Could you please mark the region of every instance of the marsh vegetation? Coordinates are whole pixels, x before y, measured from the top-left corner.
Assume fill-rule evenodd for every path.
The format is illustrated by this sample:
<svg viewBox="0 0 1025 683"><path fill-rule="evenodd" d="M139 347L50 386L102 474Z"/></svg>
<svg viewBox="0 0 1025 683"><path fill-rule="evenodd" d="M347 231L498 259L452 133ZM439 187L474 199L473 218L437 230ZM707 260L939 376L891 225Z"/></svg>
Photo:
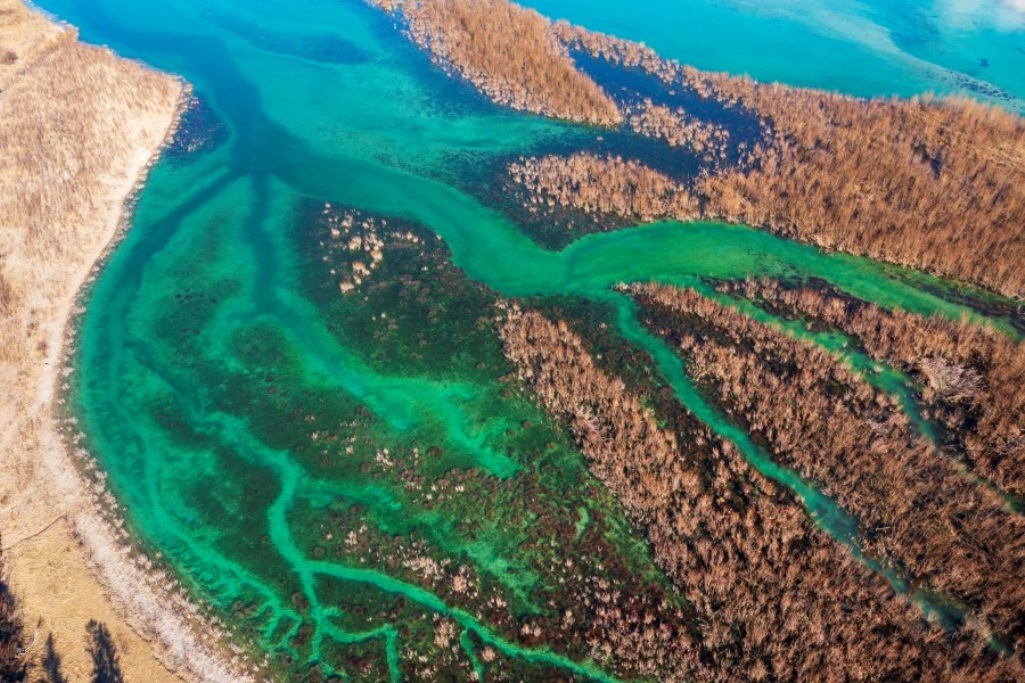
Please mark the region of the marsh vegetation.
<svg viewBox="0 0 1025 683"><path fill-rule="evenodd" d="M919 394L930 418L943 426L942 441L964 455L976 473L1018 498L1025 498L1025 396L1020 388L1025 384L1025 347L991 327L965 319L958 321L935 316L925 317L899 309L891 311L857 299L823 283L787 283L760 279L721 284L721 289L761 303L786 315L844 331L859 343L874 360L898 367L918 380Z"/></svg>
<svg viewBox="0 0 1025 683"><path fill-rule="evenodd" d="M735 449L686 412L677 412L666 427L624 382L599 368L584 340L564 323L552 321L537 313L512 308L501 330L505 351L547 410L570 426L595 475L615 493L653 544L657 560L696 608L702 628L700 643L708 669L696 674L698 679L726 670L750 680L800 680L822 678L839 669L860 679L999 680L1019 674L1019 662L1001 662L970 630L946 638L938 628L927 626L913 607L812 524L790 493L755 472Z"/></svg>
<svg viewBox="0 0 1025 683"><path fill-rule="evenodd" d="M822 91L759 83L747 78L699 71L662 58L647 47L558 22L552 28L567 49L589 55L615 67L657 79L696 98L759 117L765 134L745 149L739 167L707 168L692 178L674 178L676 198L659 217L680 219L676 206L695 204L701 208L695 216L753 225L830 250L840 250L975 283L1007 295L1025 295L1025 277L1018 265L1025 260L1025 123L1014 114L966 99L860 99ZM605 183L612 198L603 211L651 221L652 215L635 213L636 199L621 192L621 160L605 159L588 172L596 181L579 183L580 160L547 158L536 161L547 169L541 178L526 178L542 202L551 199L569 207L591 202L573 197L575 184L584 195L595 193L594 182ZM638 94L633 105L642 112L631 117L629 125L640 134L657 136L671 144L686 142L704 147L730 133L717 121L700 121L660 104L649 105ZM521 178L520 165L512 169Z"/></svg>
<svg viewBox="0 0 1025 683"><path fill-rule="evenodd" d="M694 375L729 413L735 415L770 451L776 459L818 484L861 522L868 551L896 567L907 570L916 582L973 606L968 618L985 640L992 634L1022 650L1025 602L1018 577L1025 562L1025 519L1006 510L1002 500L963 475L914 430L898 403L846 368L838 359L808 341L798 340L690 290L658 286L635 289L650 325L685 356Z"/></svg>
<svg viewBox="0 0 1025 683"><path fill-rule="evenodd" d="M428 51L443 68L450 69L469 82L494 102L520 110L598 126L610 126L620 123L623 117L615 104L594 81L576 69L566 51L553 34L550 21L534 11L503 0L371 0L385 11L398 13L406 23L408 34L422 48Z"/></svg>
<svg viewBox="0 0 1025 683"><path fill-rule="evenodd" d="M197 593L267 655L267 675L289 680L861 680L1008 681L1021 679L1022 523L985 482L975 481L918 431L922 423L946 418L957 450L982 421L955 411L980 397L997 408L978 436L1012 449L1018 423L999 414L1019 407L1012 398L986 395L1014 362L988 368L974 354L1001 355L974 334L922 321L938 337L960 334L973 351L921 349L913 362L885 345L903 320L898 312L868 310L866 323L893 315L879 331L873 361L900 366L935 413L913 420L907 407L849 368L841 351L808 334L796 305L752 288L715 291L704 277L804 271L830 276L871 301L911 300L927 311L958 311L944 282L920 277L937 295L889 275L896 268L830 255L762 232L717 224L613 230L666 217L692 221L715 212L714 198L739 197L736 218L744 221L772 205L758 226L784 233L771 192L812 192L812 188L766 189L764 197L736 184L780 168L838 172L822 160L851 141L832 129L848 124L903 145L905 131L866 126L864 109L878 106L855 100L852 110L820 93L795 95L678 68L643 48L554 23L510 3L472 0L378 0L436 65L407 46L385 50L390 21L359 3L313 3L347 32L346 42L325 41L322 27L286 30L247 4L244 19L211 22L192 2L172 5L197 21L151 42L152 29L119 32L117 20L98 23L140 54L165 59L180 41L182 70L195 69L209 85L93 294L69 385L84 435L120 501L127 501L129 524L194 581ZM579 233L609 230L561 251L539 249L503 199L542 223L565 207ZM821 97L805 116L826 109L820 131L789 131L773 97ZM88 625L92 663L115 679L129 668L104 649L105 629ZM974 470L1011 491L1014 458L985 463L992 453L983 445ZM663 280L696 283L694 291L640 287L609 291L619 281ZM0 304L18 305L36 295L32 287L0 286ZM509 116L470 88L496 103L588 125ZM879 202L909 201L906 172ZM58 225L61 250L84 234ZM943 183L945 165L912 159ZM54 165L95 170L98 162L57 159ZM789 325L755 321L754 304ZM67 255L41 235L40 256ZM522 194L505 195L511 167ZM807 318L813 330L842 324Z"/></svg>

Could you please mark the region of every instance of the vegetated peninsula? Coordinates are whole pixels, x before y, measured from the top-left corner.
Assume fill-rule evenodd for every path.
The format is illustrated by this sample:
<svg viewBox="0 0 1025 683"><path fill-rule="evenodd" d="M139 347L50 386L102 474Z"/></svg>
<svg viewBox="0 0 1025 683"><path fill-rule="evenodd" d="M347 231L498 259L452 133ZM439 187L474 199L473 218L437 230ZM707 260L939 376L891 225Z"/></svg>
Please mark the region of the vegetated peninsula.
<svg viewBox="0 0 1025 683"><path fill-rule="evenodd" d="M0 385L5 395L0 403L0 530L3 534L2 622L4 680L79 680L115 672L133 681L173 681L200 675L205 680L239 680L197 637L187 620L191 607L167 590L167 577L148 576L126 553L123 534L106 523L98 508L104 488L79 476L56 417L66 332L80 287L119 229L123 206L174 126L184 91L181 81L77 41L74 29L53 23L14 0L0 0Z"/></svg>
<svg viewBox="0 0 1025 683"><path fill-rule="evenodd" d="M536 12L502 0L370 0L376 5L387 11L399 14L406 21L408 35L446 69L452 69L496 103L521 110L576 122L607 126L619 124L623 118L616 105L591 78L579 71L554 33L551 22Z"/></svg>
<svg viewBox="0 0 1025 683"><path fill-rule="evenodd" d="M735 166L707 167L691 178L676 178L681 199L665 201L665 185L630 163L606 157L554 157L513 165L513 174L539 196L587 211L602 211L640 220L652 220L651 207L667 206L661 217L721 219L760 227L828 249L844 251L975 283L1012 297L1025 295L1025 158L1025 122L1014 114L963 98L861 99L822 91L755 82L748 78L700 71L663 58L645 46L545 18L506 0L374 0L374 4L405 17L410 37L440 63L455 70L499 104L578 122L627 128L674 145L696 142L703 149L729 135L729 127L639 96L616 105L570 57L589 57L626 72L645 74L707 111L709 104L760 119L764 132L758 140L741 142L741 157ZM604 189L614 207L597 207L591 197ZM693 215L678 208L693 203L701 208Z"/></svg>

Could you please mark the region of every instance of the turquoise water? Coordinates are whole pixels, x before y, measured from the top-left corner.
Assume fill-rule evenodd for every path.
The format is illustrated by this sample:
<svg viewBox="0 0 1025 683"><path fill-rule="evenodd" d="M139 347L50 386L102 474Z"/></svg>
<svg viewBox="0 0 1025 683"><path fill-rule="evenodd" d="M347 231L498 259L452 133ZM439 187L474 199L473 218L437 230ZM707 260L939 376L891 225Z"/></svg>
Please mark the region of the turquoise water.
<svg viewBox="0 0 1025 683"><path fill-rule="evenodd" d="M862 259L832 255L735 225L665 223L585 237L558 252L541 249L493 202L470 190L496 164L522 153L594 144L599 132L502 111L441 74L395 33L388 19L356 0L131 3L126 0L45 0L44 7L81 28L83 37L188 78L204 106L153 172L128 233L92 291L80 333L72 400L88 440L140 540L163 554L192 590L226 615L282 675L333 675L352 680L402 680L427 667L417 656L464 677L489 670L526 681L560 673L598 681L632 677L613 656L599 661L577 630L561 628L561 616L589 594L580 577L601 576L628 593L687 612L623 511L593 479L565 433L500 378L509 373L494 332L501 297L561 295L601 302L617 312L619 335L650 354L683 405L742 450L759 469L793 489L818 522L843 541L857 545L857 524L811 486L775 464L700 395L673 354L640 326L630 304L610 290L617 283L757 275L818 277L870 302L956 317L973 313L942 296L947 284ZM723 4L697 3L687 10L703 21L678 34L658 14L618 11L610 4L537 3L538 7L635 38L708 68L764 69L760 76L872 93L917 91L939 86L887 53L804 20ZM324 203L381 216L422 240L416 249L387 246L381 268L359 294L339 294ZM955 39L936 38L913 54L954 70ZM542 625L549 638L539 643L520 632L527 622ZM888 373L880 381L910 402L900 376ZM1012 40L1002 27L982 30L974 40ZM446 646L436 645L441 619L456 633ZM805 48L800 54L771 48L775 40ZM458 590L456 576L468 576L476 591ZM467 182L453 180L454 169L469 169ZM1025 89L1001 76L1000 87Z"/></svg>
<svg viewBox="0 0 1025 683"><path fill-rule="evenodd" d="M758 79L842 91L864 96L959 92L995 95L1007 105L1020 110L1025 96L1025 6L1012 0L781 0L772 3L755 0L648 0L641 11L633 11L612 0L530 0L525 3L548 15L645 43L664 55L704 69L744 73Z"/></svg>

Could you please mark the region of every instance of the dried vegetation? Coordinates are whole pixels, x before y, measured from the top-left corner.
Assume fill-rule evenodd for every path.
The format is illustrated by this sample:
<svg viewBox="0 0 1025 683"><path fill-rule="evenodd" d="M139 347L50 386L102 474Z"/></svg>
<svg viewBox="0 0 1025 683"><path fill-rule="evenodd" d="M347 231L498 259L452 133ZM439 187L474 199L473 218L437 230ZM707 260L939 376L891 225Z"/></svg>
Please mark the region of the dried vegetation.
<svg viewBox="0 0 1025 683"><path fill-rule="evenodd" d="M1025 124L1021 118L994 107L960 99L863 100L820 91L767 84L723 74L703 73L662 58L644 47L558 22L554 29L566 45L623 67L640 69L675 86L688 88L698 96L749 112L764 120L770 132L747 155L743 168L698 177L692 192L701 205L703 217L747 223L829 249L845 251L976 283L1008 295L1025 296L1025 182ZM551 181L537 190L555 197L564 181ZM631 216L626 204L620 213Z"/></svg>
<svg viewBox="0 0 1025 683"><path fill-rule="evenodd" d="M1025 381L1025 347L990 329L964 320L957 322L938 317L927 318L898 309L891 312L824 286L786 287L775 281L755 280L725 285L724 289L761 301L786 314L813 318L855 337L873 359L893 365L920 380L922 400L932 418L944 427L946 440L964 454L977 473L1017 497L1025 498Z"/></svg>
<svg viewBox="0 0 1025 683"><path fill-rule="evenodd" d="M39 328L40 310L52 297L65 296L52 270L63 262L71 273L81 262L82 244L94 244L89 231L96 229L97 215L106 218L120 206L110 200L112 190L126 183L128 170L137 165L138 150L151 150L151 140L160 140L167 131L167 111L174 111L182 86L170 78L119 59L108 51L75 42L73 30L67 28L56 41L46 33L39 37L45 48L25 51L36 56L9 85L0 98L0 246L0 306L5 314L0 331L0 359L5 365L0 372L9 373L31 353L45 351L45 340L32 339Z"/></svg>
<svg viewBox="0 0 1025 683"><path fill-rule="evenodd" d="M561 205L593 214L612 214L644 221L649 221L663 218L692 219L699 215L699 206L682 185L668 176L634 161L626 161L618 157L580 153L567 157L551 155L541 158L524 159L510 166L509 173L515 181L528 189L531 204Z"/></svg>
<svg viewBox="0 0 1025 683"><path fill-rule="evenodd" d="M75 40L75 32L46 20L41 14L31 11L19 0L0 0L0 93L4 92L12 81L41 55L61 43L69 43Z"/></svg>
<svg viewBox="0 0 1025 683"><path fill-rule="evenodd" d="M840 361L810 342L796 339L690 290L651 285L634 290L648 314L649 324L684 353L695 376L722 407L741 420L749 431L781 462L819 485L860 521L869 552L907 570L920 584L956 598L971 608L971 622L987 640L990 632L1011 643L1017 652L1025 651L1025 591L1020 580L1025 564L1025 520L1007 511L1001 500L962 475L950 460L937 453L914 429L896 402L848 370Z"/></svg>
<svg viewBox="0 0 1025 683"><path fill-rule="evenodd" d="M124 666L129 675L156 682L173 677L153 656L156 651L174 655L165 624L183 625L180 608L167 609L167 594L143 590L135 565L116 550L104 555L96 549L112 549L111 531L93 518L86 491L60 441L53 414L65 330L77 292L116 231L125 200L172 125L183 87L177 80L116 57L110 51L77 43L74 29L56 27L15 0L0 0L0 293L0 419L1 501L4 526L25 541L10 554L11 584L25 600L21 606L26 624L48 623L58 628L59 653L49 641L43 662L50 680L57 680L54 663L62 659L84 679L90 656L76 647L87 618L104 616L120 643L133 646ZM185 625L177 633L187 654L174 662L206 663L211 659ZM144 641L115 607L113 602L151 629ZM207 667L211 678L220 678L215 667ZM31 657L42 654L39 642Z"/></svg>
<svg viewBox="0 0 1025 683"><path fill-rule="evenodd" d="M407 23L409 36L443 67L453 69L494 102L517 109L582 123L604 126L619 124L623 118L615 104L592 79L579 71L551 30L551 22L536 12L504 0L370 0L385 11L400 12Z"/></svg>
<svg viewBox="0 0 1025 683"><path fill-rule="evenodd" d="M697 680L716 679L725 671L741 680L1011 680L1022 673L1017 661L999 661L986 647L963 633L948 637L922 622L915 608L893 594L889 586L858 563L846 551L813 526L790 494L755 472L741 456L688 413L677 415L672 430L662 429L651 412L624 383L600 370L581 339L563 323L554 323L539 314L512 309L501 331L506 353L549 412L569 423L595 474L621 499L637 524L646 530L659 562L700 614L703 656L695 663Z"/></svg>
<svg viewBox="0 0 1025 683"><path fill-rule="evenodd" d="M729 137L728 131L723 127L705 122L688 115L683 108L671 109L663 105L654 104L650 99L645 99L642 103L630 109L628 121L632 130L636 133L652 138L662 140L672 147L684 147L704 156L706 161L713 161L724 154L724 146Z"/></svg>

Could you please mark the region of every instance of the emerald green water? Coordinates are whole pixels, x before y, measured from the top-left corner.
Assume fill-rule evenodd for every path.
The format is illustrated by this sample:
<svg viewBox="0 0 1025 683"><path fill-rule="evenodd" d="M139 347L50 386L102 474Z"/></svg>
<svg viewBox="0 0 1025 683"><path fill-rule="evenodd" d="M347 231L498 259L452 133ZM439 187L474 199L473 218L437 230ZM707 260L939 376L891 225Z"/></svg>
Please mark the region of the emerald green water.
<svg viewBox="0 0 1025 683"><path fill-rule="evenodd" d="M447 181L454 168L480 169L516 154L592 144L601 133L501 111L435 70L377 13L356 0L240 3L47 0L43 6L82 28L83 37L187 77L203 101L206 115L188 121L182 144L197 143L190 154L174 148L155 169L139 201L132 228L92 290L81 329L71 398L81 426L140 542L162 553L188 587L222 613L258 649L273 655L271 670L286 678L335 675L346 680L401 680L422 667L417 654L464 678L494 674L527 681L555 674L605 681L631 677L612 656L598 659L571 628L562 634L558 619L591 591L581 577L598 576L655 604L689 608L655 565L647 545L616 501L591 477L567 434L501 378L510 373L495 333L499 298L560 295L612 306L623 339L648 353L683 405L742 451L758 469L792 489L823 528L857 548L857 524L811 486L774 462L700 395L677 357L641 326L630 302L611 288L629 282L695 283L699 277L800 276L821 278L862 299L927 314L985 317L954 302L946 283L857 258L833 255L736 225L664 223L585 237L558 252L543 250L497 207ZM360 293L341 297L325 245L331 241L321 215L325 202L379 216L423 238L417 249L385 249L384 262ZM885 372L877 380L914 412L904 378ZM438 617L453 621L456 634L448 646L434 645ZM527 622L543 625L547 638L537 643L520 633ZM422 558L446 564L437 576L423 569ZM458 571L472 578L470 591L456 590ZM835 352L838 338L813 338Z"/></svg>

